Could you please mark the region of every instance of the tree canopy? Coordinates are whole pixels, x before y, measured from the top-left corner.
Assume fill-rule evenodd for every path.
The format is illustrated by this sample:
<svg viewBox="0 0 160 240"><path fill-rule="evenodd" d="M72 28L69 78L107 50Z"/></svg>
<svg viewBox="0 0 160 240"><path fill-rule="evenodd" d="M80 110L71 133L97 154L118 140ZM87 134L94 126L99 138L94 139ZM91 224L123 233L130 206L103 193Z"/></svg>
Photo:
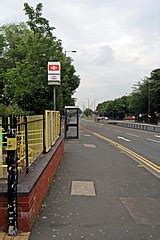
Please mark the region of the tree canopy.
<svg viewBox="0 0 160 240"><path fill-rule="evenodd" d="M93 112L93 110L89 108L86 108L84 112L82 113L87 117L92 116Z"/></svg>
<svg viewBox="0 0 160 240"><path fill-rule="evenodd" d="M42 3L37 4L35 9L27 3L24 3L24 11L28 18L27 23L9 24L2 26L3 32L3 37L0 41L3 45L2 57L1 59L3 64L1 78L2 79L0 83L2 87L3 101L7 106L16 105L22 110L38 114L43 112L44 110L53 108L52 98L53 100L52 91L52 87L48 86L47 75L47 65L48 61L60 61L62 66L61 79L61 86L57 88L57 106L58 110L62 110L65 105L74 105L74 99L71 97L80 83L80 77L76 75L76 71L72 62L71 58L64 56L61 40L57 39L53 34L55 27L51 27L48 20L42 16Z"/></svg>
<svg viewBox="0 0 160 240"><path fill-rule="evenodd" d="M98 103L97 110L99 115L101 116L105 116L116 119L123 119L125 116L129 115L133 115L135 116L137 120L141 120L149 122L156 122L158 118L160 111L160 69L156 69L151 72L150 77L146 77L135 85L132 92L129 96L123 96L120 98L112 100L105 101L99 104Z"/></svg>

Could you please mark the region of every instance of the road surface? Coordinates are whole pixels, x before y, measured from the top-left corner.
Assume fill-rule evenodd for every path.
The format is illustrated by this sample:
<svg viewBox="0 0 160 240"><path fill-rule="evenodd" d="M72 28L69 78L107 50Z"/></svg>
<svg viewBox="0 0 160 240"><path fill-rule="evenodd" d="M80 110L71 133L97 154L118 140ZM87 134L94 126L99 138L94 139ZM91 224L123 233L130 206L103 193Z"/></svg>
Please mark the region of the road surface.
<svg viewBox="0 0 160 240"><path fill-rule="evenodd" d="M134 152L134 153L139 155L147 161L156 168L157 168L157 172L160 173L160 134L158 133L141 130L138 130L130 128L120 127L113 125L97 122L99 123L88 120L82 119L81 122L81 126L88 130L92 133L96 133L108 139L110 139L119 144Z"/></svg>

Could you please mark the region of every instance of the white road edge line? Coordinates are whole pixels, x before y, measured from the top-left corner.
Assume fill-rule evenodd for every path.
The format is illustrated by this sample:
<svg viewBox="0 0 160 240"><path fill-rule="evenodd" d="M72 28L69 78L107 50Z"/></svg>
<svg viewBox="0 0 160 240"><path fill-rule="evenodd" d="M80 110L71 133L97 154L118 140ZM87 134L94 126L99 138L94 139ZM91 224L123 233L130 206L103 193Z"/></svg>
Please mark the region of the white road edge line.
<svg viewBox="0 0 160 240"><path fill-rule="evenodd" d="M132 140L130 140L120 136L117 136L118 139L121 139L128 142Z"/></svg>
<svg viewBox="0 0 160 240"><path fill-rule="evenodd" d="M160 138L160 135L154 135L155 137Z"/></svg>
<svg viewBox="0 0 160 240"><path fill-rule="evenodd" d="M140 137L139 136L134 134L128 133L125 134L136 137Z"/></svg>
<svg viewBox="0 0 160 240"><path fill-rule="evenodd" d="M154 139L147 138L147 140L157 143L159 143L160 145L160 141L152 140Z"/></svg>

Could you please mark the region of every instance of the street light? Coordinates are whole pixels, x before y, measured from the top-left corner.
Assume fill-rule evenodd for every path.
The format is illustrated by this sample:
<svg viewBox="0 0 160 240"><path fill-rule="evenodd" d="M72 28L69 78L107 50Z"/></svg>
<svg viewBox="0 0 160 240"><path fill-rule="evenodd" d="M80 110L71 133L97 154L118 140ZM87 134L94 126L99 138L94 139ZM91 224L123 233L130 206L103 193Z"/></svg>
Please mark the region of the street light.
<svg viewBox="0 0 160 240"><path fill-rule="evenodd" d="M2 27L0 27L0 36L2 36L3 38L4 31ZM1 48L0 51L0 58L4 57L3 56L3 48Z"/></svg>
<svg viewBox="0 0 160 240"><path fill-rule="evenodd" d="M95 112L96 108L96 101L98 101L98 99L94 99L94 109L93 109Z"/></svg>
<svg viewBox="0 0 160 240"><path fill-rule="evenodd" d="M76 50L67 50L65 51L65 55L66 57L66 53L69 52L76 53Z"/></svg>
<svg viewBox="0 0 160 240"><path fill-rule="evenodd" d="M148 101L148 124L150 121L149 117L150 118L151 117L150 114L151 103L150 98L150 84L149 80L147 80L148 90L148 95L147 93L148 97L147 95Z"/></svg>

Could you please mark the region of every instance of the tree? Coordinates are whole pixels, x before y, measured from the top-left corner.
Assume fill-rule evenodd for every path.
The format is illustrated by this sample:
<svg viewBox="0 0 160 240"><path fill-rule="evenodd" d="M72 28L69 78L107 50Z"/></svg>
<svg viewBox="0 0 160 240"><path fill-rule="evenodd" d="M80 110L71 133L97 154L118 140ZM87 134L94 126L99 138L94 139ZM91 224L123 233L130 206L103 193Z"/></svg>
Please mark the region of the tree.
<svg viewBox="0 0 160 240"><path fill-rule="evenodd" d="M131 95L131 108L134 113L137 117L137 119L139 115L143 116L143 121L152 122L156 122L157 120L158 113L160 112L160 69L154 69L156 70L152 71L150 77L146 77L134 87L134 89Z"/></svg>
<svg viewBox="0 0 160 240"><path fill-rule="evenodd" d="M0 67L0 103L2 103L3 99L3 89L4 85L3 80L3 67L2 67L4 64L3 51L4 45L4 41L3 30L4 29L0 28L0 64L1 62Z"/></svg>
<svg viewBox="0 0 160 240"><path fill-rule="evenodd" d="M62 66L62 83L57 92L57 105L60 111L65 105L73 104L72 96L80 82L80 78L76 74L75 69L70 58L66 58L63 52L61 41L54 36L52 32L55 28L49 26L49 21L42 17L42 4L38 4L35 9L35 10L26 3L25 2L24 7L25 14L28 16L27 26L25 23L14 24L10 24L3 26L4 32L5 45L3 53L5 62L3 65L4 72L3 77L4 86L3 91L7 104L11 105L16 104L25 111L31 111L37 114L42 113L45 109L49 109L53 108L52 98L52 90L50 86L48 86L47 75L47 65L48 61L60 61Z"/></svg>
<svg viewBox="0 0 160 240"><path fill-rule="evenodd" d="M30 7L28 3L24 3L24 9L25 13L28 17L29 18L27 22L27 23L31 30L35 33L40 33L38 34L43 35L49 37L53 37L52 32L55 28L56 27L50 27L49 25L49 21L43 17L42 16L42 7L43 7L42 3L37 4L36 9L35 7L35 11L31 5Z"/></svg>
<svg viewBox="0 0 160 240"><path fill-rule="evenodd" d="M91 109L87 108L87 110L86 108L83 114L88 117L91 116L92 116L93 112Z"/></svg>
<svg viewBox="0 0 160 240"><path fill-rule="evenodd" d="M151 75L149 79L148 78L150 86L149 88L150 94L149 94L151 105L151 111L154 112L160 113L160 69L155 69L155 70L151 72Z"/></svg>
<svg viewBox="0 0 160 240"><path fill-rule="evenodd" d="M131 108L134 113L134 114L138 116L140 114L147 114L148 110L148 81L146 77L142 82L137 82L139 83L134 86L134 89L131 95Z"/></svg>
<svg viewBox="0 0 160 240"><path fill-rule="evenodd" d="M122 119L126 116L125 115L129 113L129 104L127 95L117 99L106 101L102 103L99 104L97 108L99 116L105 116L116 119Z"/></svg>

